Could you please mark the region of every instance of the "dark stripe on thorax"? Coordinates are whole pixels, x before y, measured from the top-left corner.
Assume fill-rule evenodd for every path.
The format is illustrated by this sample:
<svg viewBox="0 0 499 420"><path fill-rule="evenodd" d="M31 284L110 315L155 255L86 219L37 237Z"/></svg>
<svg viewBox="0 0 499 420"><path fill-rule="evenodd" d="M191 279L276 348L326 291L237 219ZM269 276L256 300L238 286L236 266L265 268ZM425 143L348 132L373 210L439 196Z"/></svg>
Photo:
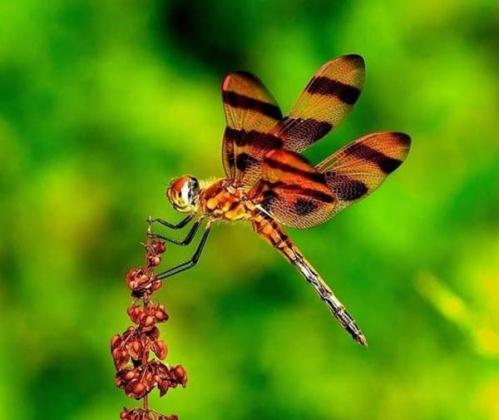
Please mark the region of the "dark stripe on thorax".
<svg viewBox="0 0 499 420"><path fill-rule="evenodd" d="M375 163L385 174L389 174L399 167L401 165L402 161L398 159L392 158L379 151L372 148L368 146L363 144L358 143L346 148L344 152L345 154L355 156L368 161Z"/></svg>
<svg viewBox="0 0 499 420"><path fill-rule="evenodd" d="M282 118L282 115L279 107L273 104L269 103L230 91L223 91L223 102L226 104L236 108L246 109L250 109L274 119L278 120Z"/></svg>
<svg viewBox="0 0 499 420"><path fill-rule="evenodd" d="M233 211L238 208L241 204L239 200L234 200L231 204L228 211Z"/></svg>
<svg viewBox="0 0 499 420"><path fill-rule="evenodd" d="M358 88L324 76L316 76L318 77L313 77L309 84L306 88L307 92L314 94L328 95L338 97L341 101L350 105L354 104L360 95L361 91Z"/></svg>

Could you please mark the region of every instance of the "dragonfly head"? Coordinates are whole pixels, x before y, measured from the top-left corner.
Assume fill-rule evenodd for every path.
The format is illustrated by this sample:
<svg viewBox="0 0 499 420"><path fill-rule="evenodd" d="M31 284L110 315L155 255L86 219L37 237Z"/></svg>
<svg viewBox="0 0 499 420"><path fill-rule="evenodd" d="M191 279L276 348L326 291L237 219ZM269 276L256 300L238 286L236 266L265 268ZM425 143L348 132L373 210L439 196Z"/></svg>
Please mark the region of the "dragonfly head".
<svg viewBox="0 0 499 420"><path fill-rule="evenodd" d="M198 180L194 177L187 175L173 179L168 186L166 193L168 199L174 208L176 210L183 213L193 213L197 211L199 203L199 195L200 189Z"/></svg>

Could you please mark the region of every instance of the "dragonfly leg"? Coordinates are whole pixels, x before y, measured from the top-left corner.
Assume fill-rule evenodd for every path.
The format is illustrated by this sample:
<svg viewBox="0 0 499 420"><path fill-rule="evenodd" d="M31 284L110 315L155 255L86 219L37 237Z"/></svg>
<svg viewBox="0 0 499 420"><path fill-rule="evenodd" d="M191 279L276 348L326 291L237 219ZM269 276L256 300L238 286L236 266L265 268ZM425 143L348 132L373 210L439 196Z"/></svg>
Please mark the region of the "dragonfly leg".
<svg viewBox="0 0 499 420"><path fill-rule="evenodd" d="M196 250L191 258L187 261L171 268L155 276L157 279L162 280L166 278L174 275L194 267L198 262L202 252L207 240L210 230L210 226L208 225L205 230L203 234Z"/></svg>
<svg viewBox="0 0 499 420"><path fill-rule="evenodd" d="M194 215L189 215L183 219L179 222L175 224L173 224L161 218L152 218L150 215L147 220L148 225L150 226L154 223L158 223L168 228L173 229L180 229L182 228L190 222L194 217Z"/></svg>
<svg viewBox="0 0 499 420"><path fill-rule="evenodd" d="M154 233L148 233L148 236L155 238L161 239L170 243L177 244L175 245L185 246L191 243L195 235L198 230L200 225L200 221L196 221L184 239L180 240L172 239L162 235Z"/></svg>

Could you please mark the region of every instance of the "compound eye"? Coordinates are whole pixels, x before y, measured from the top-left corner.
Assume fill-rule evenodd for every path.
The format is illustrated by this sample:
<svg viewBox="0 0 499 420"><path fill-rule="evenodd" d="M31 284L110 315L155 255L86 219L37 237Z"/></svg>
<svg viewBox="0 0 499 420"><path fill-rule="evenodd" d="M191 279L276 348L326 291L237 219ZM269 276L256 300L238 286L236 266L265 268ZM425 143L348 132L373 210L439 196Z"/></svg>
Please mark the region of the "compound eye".
<svg viewBox="0 0 499 420"><path fill-rule="evenodd" d="M182 188L180 192L180 198L184 205L188 205L192 200L192 187L190 182L186 182L182 187Z"/></svg>
<svg viewBox="0 0 499 420"><path fill-rule="evenodd" d="M191 184L191 191L192 197L193 197L199 193L199 183L197 179L196 178L192 178L191 181L190 186Z"/></svg>

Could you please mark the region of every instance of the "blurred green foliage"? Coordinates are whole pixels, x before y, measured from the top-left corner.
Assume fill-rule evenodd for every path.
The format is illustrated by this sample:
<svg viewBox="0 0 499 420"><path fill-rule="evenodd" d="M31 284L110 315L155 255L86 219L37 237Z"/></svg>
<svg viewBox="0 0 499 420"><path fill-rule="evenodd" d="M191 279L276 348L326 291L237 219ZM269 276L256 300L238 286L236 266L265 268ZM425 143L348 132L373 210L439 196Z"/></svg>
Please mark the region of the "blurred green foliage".
<svg viewBox="0 0 499 420"><path fill-rule="evenodd" d="M113 384L114 372L108 348L110 336L128 326L125 309L130 299L122 278L129 267L141 264L146 215L178 219L163 197L166 184L175 174L192 173L200 177L222 176L220 149L224 120L218 86L224 74L240 68L260 75L286 111L317 67L334 56L355 52L366 57L368 81L355 110L341 127L306 154L315 162L349 141L371 131L393 129L410 133L414 143L407 162L370 198L314 230L289 232L359 321L371 347L361 349L339 327L297 272L245 225L221 225L214 232L198 268L171 279L159 295L172 316L162 331L170 347L169 362L185 364L191 379L186 390L174 390L165 398L152 397L152 406L191 419L499 419L499 142L499 4L493 0L393 1L319 1L289 0L241 2L225 1L54 1L20 0L0 3L0 277L0 419L116 419L122 405L134 405ZM191 251L170 249L164 267L186 258Z"/></svg>

